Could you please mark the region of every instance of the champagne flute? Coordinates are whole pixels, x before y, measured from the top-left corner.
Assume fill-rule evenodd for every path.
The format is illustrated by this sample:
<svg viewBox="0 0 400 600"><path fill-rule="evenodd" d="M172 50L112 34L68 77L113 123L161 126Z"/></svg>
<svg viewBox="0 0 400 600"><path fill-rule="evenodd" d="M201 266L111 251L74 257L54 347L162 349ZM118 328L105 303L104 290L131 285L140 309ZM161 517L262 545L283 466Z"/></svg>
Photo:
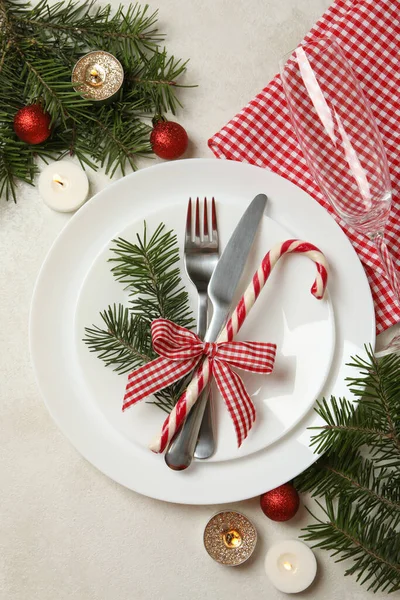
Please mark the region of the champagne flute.
<svg viewBox="0 0 400 600"><path fill-rule="evenodd" d="M400 305L400 283L396 267L385 242L384 232L391 208L392 194L387 159L380 134L370 107L352 70L336 41L330 38L321 38L300 46L280 61L280 73L293 125L308 166L321 190L339 216L355 230L373 240L390 285ZM396 336L385 349L375 355L379 356L400 351L400 336Z"/></svg>

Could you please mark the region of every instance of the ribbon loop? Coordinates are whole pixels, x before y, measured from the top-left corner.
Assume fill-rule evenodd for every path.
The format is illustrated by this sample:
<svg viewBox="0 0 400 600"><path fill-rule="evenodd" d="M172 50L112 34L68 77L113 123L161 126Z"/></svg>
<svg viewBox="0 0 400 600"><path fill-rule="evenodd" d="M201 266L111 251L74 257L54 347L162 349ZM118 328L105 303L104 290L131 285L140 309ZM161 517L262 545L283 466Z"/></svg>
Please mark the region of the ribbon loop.
<svg viewBox="0 0 400 600"><path fill-rule="evenodd" d="M210 375L215 377L216 383L234 423L239 447L246 437L255 420L255 409L239 375L232 370L231 366L251 372L268 374L273 370L276 348L274 344L255 342L202 342L196 334L165 319L157 319L152 322L151 329L153 346L159 357L137 369L129 375L124 398L123 410L135 403L179 380L194 369L204 357L203 367L208 361ZM200 375L198 385L202 390L205 384Z"/></svg>
<svg viewBox="0 0 400 600"><path fill-rule="evenodd" d="M222 342L218 344L218 351L217 360L229 363L232 366L254 373L267 374L272 372L275 358L275 352L270 352L276 345L259 342L246 342L233 341L229 342Z"/></svg>
<svg viewBox="0 0 400 600"><path fill-rule="evenodd" d="M189 330L174 323L166 319L160 318L153 321L151 324L152 344L155 352L161 356L175 360L193 358L202 354L203 343L197 335Z"/></svg>

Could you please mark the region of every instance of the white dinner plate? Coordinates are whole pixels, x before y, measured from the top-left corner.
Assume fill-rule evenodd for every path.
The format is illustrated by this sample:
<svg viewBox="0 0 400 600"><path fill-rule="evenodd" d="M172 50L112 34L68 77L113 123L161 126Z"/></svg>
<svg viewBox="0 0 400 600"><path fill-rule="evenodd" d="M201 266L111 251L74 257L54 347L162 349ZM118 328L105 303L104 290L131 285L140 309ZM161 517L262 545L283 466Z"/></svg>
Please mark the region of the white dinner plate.
<svg viewBox="0 0 400 600"><path fill-rule="evenodd" d="M254 496L289 480L310 465L316 458L309 447L310 433L307 428L320 422L313 409L316 398L332 394L349 396L344 381L349 372L346 362L355 353L365 355L363 344L374 343L374 311L369 287L362 267L349 241L330 216L307 194L289 182L266 170L240 163L199 158L162 164L135 173L109 186L78 211L61 233L48 254L38 278L32 303L30 327L31 353L38 382L48 408L60 428L87 459L113 479L138 492L167 501L198 504L231 502ZM85 326L100 325L99 312L114 302L127 303L127 292L112 278L107 261L111 239L119 236L132 240L143 228L144 219L151 232L161 222L177 233L181 248L188 196L216 196L222 248L247 205L257 193L265 193L270 200L237 295L238 299L267 250L276 243L294 236L315 243L326 255L330 265L329 294L320 303L309 293L316 266L301 255L286 257L278 264L238 337L244 340L272 341L278 344L276 367L269 377L244 375L243 379L257 409L257 422L239 451L236 447L234 430L226 410L215 392L218 449L212 460L194 463L187 471L178 473L168 470L162 457L149 452L146 445L162 425L165 414L156 407L143 402L122 413L121 405L126 379L103 365L82 342ZM196 295L182 269L182 275L195 309Z"/></svg>

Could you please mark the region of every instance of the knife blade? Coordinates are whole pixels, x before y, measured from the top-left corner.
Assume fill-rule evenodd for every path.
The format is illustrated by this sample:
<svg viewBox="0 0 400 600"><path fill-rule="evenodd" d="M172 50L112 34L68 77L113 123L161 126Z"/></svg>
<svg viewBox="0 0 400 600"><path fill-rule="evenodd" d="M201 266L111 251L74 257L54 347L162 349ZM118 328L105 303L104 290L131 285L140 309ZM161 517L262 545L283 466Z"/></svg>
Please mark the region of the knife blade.
<svg viewBox="0 0 400 600"><path fill-rule="evenodd" d="M253 199L240 220L220 258L209 283L208 292L209 298L213 306L213 315L203 341L215 341L227 320L235 293L253 243L258 227L263 215L267 201L267 196L260 194ZM191 464L193 457L209 393L208 386L202 393L200 397L190 412L185 422L172 441L165 455L165 461L172 470L184 470Z"/></svg>

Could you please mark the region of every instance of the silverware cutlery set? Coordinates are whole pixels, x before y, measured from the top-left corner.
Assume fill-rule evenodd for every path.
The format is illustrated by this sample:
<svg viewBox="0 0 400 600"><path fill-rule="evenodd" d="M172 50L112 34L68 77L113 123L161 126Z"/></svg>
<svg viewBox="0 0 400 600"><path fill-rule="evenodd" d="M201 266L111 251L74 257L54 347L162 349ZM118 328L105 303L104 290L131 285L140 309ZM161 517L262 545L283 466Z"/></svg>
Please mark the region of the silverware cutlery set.
<svg viewBox="0 0 400 600"><path fill-rule="evenodd" d="M198 295L197 333L202 340L210 342L215 341L228 319L233 299L267 203L267 197L263 194L259 194L253 200L243 215L231 237L221 257L219 257L219 240L215 201L213 197L211 204L211 220L209 216L208 203L205 197L203 205L203 219L200 219L200 203L197 197L194 207L190 198L187 213L184 250L184 262L187 275L196 288ZM203 392L188 416L185 422L172 441L165 455L166 464L173 470L183 470L190 466L193 458L204 459L209 458L215 452L215 443L212 419L212 409L209 400L210 390L208 386ZM213 310L212 317L207 328L208 304L210 300ZM193 208L195 215L193 220Z"/></svg>

